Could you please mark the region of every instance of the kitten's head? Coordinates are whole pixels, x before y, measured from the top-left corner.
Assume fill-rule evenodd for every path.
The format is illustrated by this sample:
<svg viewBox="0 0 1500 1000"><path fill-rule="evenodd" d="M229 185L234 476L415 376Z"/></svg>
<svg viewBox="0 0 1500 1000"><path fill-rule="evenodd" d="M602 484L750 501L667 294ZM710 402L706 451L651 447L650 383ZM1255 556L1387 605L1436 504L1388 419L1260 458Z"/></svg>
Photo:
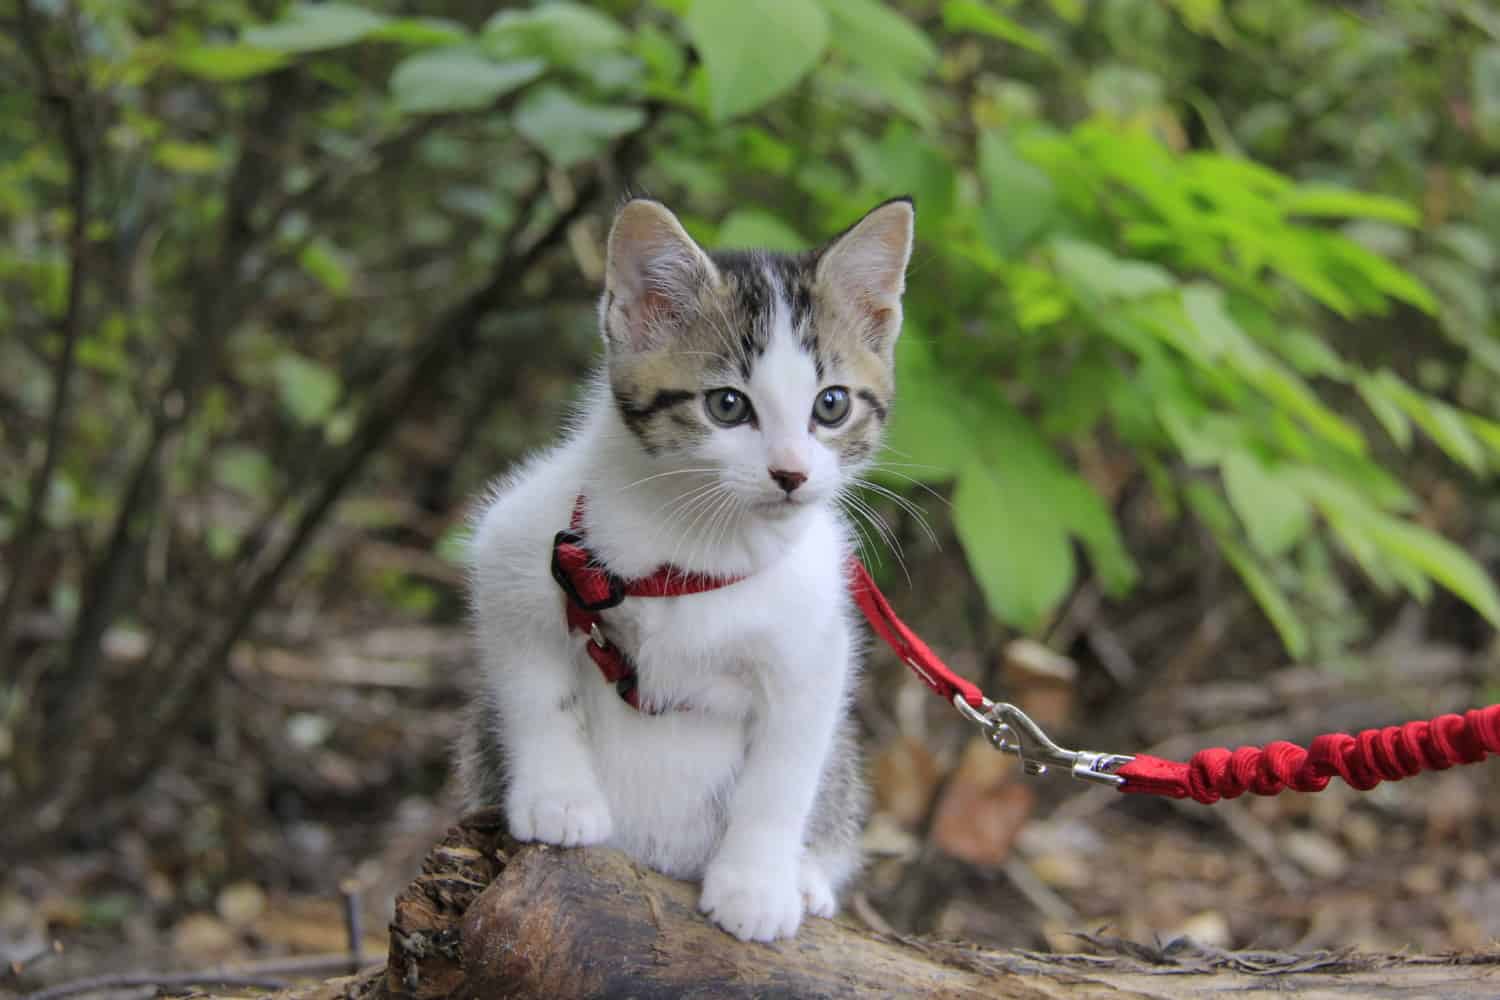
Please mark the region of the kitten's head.
<svg viewBox="0 0 1500 1000"><path fill-rule="evenodd" d="M744 508L767 517L784 517L832 498L876 454L892 396L894 348L901 327L901 297L913 236L914 209L909 198L885 202L820 249L792 256L763 251L706 252L689 237L673 214L659 203L638 198L623 206L610 232L601 325L607 348L609 382L619 414L644 451L665 468L701 469L727 487Z"/></svg>

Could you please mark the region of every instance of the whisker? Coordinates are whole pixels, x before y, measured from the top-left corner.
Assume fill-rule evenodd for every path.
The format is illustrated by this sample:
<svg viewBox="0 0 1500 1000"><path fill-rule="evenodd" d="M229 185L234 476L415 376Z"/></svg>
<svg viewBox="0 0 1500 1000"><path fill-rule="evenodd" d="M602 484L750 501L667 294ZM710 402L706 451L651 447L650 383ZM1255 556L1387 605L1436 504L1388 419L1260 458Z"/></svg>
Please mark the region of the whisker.
<svg viewBox="0 0 1500 1000"><path fill-rule="evenodd" d="M889 524L869 503L852 493L844 492L843 497L869 524L877 533L892 553L910 586L911 582L909 571L904 559L899 540Z"/></svg>
<svg viewBox="0 0 1500 1000"><path fill-rule="evenodd" d="M667 471L644 477L620 488L618 492L624 492L648 482L676 475L713 473L717 470L707 467L703 468L686 468Z"/></svg>
<svg viewBox="0 0 1500 1000"><path fill-rule="evenodd" d="M852 481L861 487L890 500L914 519L932 544L941 549L941 544L935 532L928 521L925 512L908 498L882 485L855 476Z"/></svg>
<svg viewBox="0 0 1500 1000"><path fill-rule="evenodd" d="M695 530L706 514L713 510L727 488L723 483L715 483L697 506L697 511L683 529L672 552L669 562L676 565L677 555L685 541L692 537Z"/></svg>
<svg viewBox="0 0 1500 1000"><path fill-rule="evenodd" d="M857 555L861 562L868 566L881 564L880 553L870 542L869 536L856 513L841 494L835 494L835 500L848 516L850 526L855 532L855 542Z"/></svg>
<svg viewBox="0 0 1500 1000"><path fill-rule="evenodd" d="M918 487L946 506L951 506L951 501L936 490L931 485L898 470L888 463L873 463L870 467L899 478ZM913 463L895 463L904 467L935 469L935 466L926 466Z"/></svg>

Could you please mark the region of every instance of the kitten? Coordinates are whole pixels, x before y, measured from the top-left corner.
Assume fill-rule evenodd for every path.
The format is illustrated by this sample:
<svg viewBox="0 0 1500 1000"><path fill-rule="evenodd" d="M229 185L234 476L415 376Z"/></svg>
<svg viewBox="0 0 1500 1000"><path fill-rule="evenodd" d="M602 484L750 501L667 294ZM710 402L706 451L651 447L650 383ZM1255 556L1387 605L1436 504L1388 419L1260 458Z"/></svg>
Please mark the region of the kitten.
<svg viewBox="0 0 1500 1000"><path fill-rule="evenodd" d="M915 216L909 198L882 204L822 249L792 256L760 251L706 253L660 203L633 199L621 209L610 232L600 319L607 361L569 438L516 471L493 492L478 515L472 545L472 598L484 673L460 747L459 770L468 806L502 805L514 837L562 845L607 844L670 876L702 880L700 908L739 939L771 940L795 934L805 912L828 918L859 863L858 843L867 800L848 704L859 644L845 582L852 537L835 499L876 453L893 393L893 357ZM643 713L625 702L584 653L585 634L567 629L562 592L549 573L554 533L566 528L580 496L584 540L597 559L620 579L644 577L666 563L688 572L743 578L732 585L688 596L632 598L601 614L605 633L635 664Z"/></svg>

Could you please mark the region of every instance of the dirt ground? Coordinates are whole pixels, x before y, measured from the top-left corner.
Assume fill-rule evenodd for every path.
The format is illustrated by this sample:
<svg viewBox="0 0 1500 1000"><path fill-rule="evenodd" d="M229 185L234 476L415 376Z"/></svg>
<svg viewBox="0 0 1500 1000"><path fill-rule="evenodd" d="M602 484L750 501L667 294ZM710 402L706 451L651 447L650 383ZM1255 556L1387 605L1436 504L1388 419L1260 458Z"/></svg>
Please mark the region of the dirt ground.
<svg viewBox="0 0 1500 1000"><path fill-rule="evenodd" d="M89 974L140 969L192 969L232 962L347 952L352 932L365 958L381 956L390 900L455 813L446 790L447 757L470 657L455 571L419 550L359 539L358 560L418 567L446 594L439 607L401 613L370 599L324 590L287 602L233 658L215 704L191 739L138 793L123 833L74 830L43 854L9 860L0 873L0 994L21 993ZM1343 947L1444 953L1500 940L1500 761L1417 778L1360 794L1336 783L1323 793L1200 805L1123 796L1052 775L1028 779L882 652L873 655L855 706L865 731L878 807L866 835L870 862L847 911L865 924L1001 946L1078 950L1093 933L1160 945L1181 936L1212 947L1302 950ZM1500 688L1500 648L1452 607L1393 608L1380 640L1346 661L1288 667L1248 602L1183 570L1122 606L1082 589L1041 645L996 634L951 553L908 553L912 582L891 581L889 597L957 668L1031 711L1067 746L1183 757L1200 747L1290 739L1421 718L1491 702ZM129 671L133 644L116 635L113 669Z"/></svg>

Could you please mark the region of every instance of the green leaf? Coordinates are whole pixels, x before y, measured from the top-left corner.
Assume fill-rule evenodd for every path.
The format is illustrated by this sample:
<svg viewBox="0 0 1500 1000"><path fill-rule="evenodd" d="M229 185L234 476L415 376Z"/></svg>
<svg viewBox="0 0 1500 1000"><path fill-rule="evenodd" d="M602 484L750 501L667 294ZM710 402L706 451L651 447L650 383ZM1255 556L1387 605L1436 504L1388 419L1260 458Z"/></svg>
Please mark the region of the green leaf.
<svg viewBox="0 0 1500 1000"><path fill-rule="evenodd" d="M1096 244L1057 236L1050 243L1053 259L1060 273L1069 283L1098 300L1132 299L1170 290L1177 284L1168 271L1152 263L1118 257Z"/></svg>
<svg viewBox="0 0 1500 1000"><path fill-rule="evenodd" d="M1481 473L1486 467L1484 451L1460 412L1442 401L1430 397L1412 388L1390 371L1382 371L1373 377L1383 395L1399 407L1451 458L1475 473Z"/></svg>
<svg viewBox="0 0 1500 1000"><path fill-rule="evenodd" d="M981 229L994 250L1003 257L1013 256L1022 249L1052 222L1056 211L1056 196L1052 181L1044 171L1018 154L1009 139L1001 133L990 131L980 136L978 172L986 190L980 217Z"/></svg>
<svg viewBox="0 0 1500 1000"><path fill-rule="evenodd" d="M1451 223L1441 227L1434 235L1434 241L1481 274L1488 274L1495 269L1497 262L1497 250L1485 233L1476 227L1459 223Z"/></svg>
<svg viewBox="0 0 1500 1000"><path fill-rule="evenodd" d="M544 151L556 166L566 168L596 155L612 140L640 128L646 119L640 108L599 105L580 100L558 85L545 85L527 93L516 109L513 119L517 131Z"/></svg>
<svg viewBox="0 0 1500 1000"><path fill-rule="evenodd" d="M1425 286L1410 273L1383 257L1348 239L1332 236L1325 245L1325 252L1338 264L1352 268L1381 292L1430 314L1437 311L1437 303Z"/></svg>
<svg viewBox="0 0 1500 1000"><path fill-rule="evenodd" d="M213 479L219 485L253 499L266 498L275 479L275 469L269 458L262 452L256 449L242 446L228 446L215 453L213 464Z"/></svg>
<svg viewBox="0 0 1500 1000"><path fill-rule="evenodd" d="M242 44L216 44L196 46L179 51L172 58L179 71L199 78L221 82L232 82L260 76L280 68L289 61L284 53Z"/></svg>
<svg viewBox="0 0 1500 1000"><path fill-rule="evenodd" d="M558 0L523 11L500 11L484 25L483 36L486 46L500 56L538 55L558 64L577 65L601 53L621 50L629 40L629 34L608 14L583 4Z"/></svg>
<svg viewBox="0 0 1500 1000"><path fill-rule="evenodd" d="M791 89L820 59L829 38L829 18L823 7L808 0L694 0L686 18L686 27L703 60L708 82L708 111L713 120L719 122L756 110Z"/></svg>
<svg viewBox="0 0 1500 1000"><path fill-rule="evenodd" d="M1112 596L1123 596L1133 588L1139 577L1139 572L1125 545L1116 520L1104 501L1084 479L1071 473L1058 477L1051 489L1052 503L1069 530L1082 544L1106 592Z"/></svg>
<svg viewBox="0 0 1500 1000"><path fill-rule="evenodd" d="M301 53L337 48L357 42L388 23L387 16L354 5L341 3L301 3L293 4L281 19L270 24L246 29L241 38L250 46L286 53Z"/></svg>
<svg viewBox="0 0 1500 1000"><path fill-rule="evenodd" d="M156 145L152 156L158 164L173 172L185 174L203 174L216 172L224 163L224 157L216 146L200 143L166 140Z"/></svg>
<svg viewBox="0 0 1500 1000"><path fill-rule="evenodd" d="M1358 393L1393 441L1403 450L1409 448L1412 437L1411 423L1402 407L1386 393L1384 382L1378 377L1360 377L1355 384Z"/></svg>
<svg viewBox="0 0 1500 1000"><path fill-rule="evenodd" d="M1310 505L1297 489L1295 481L1278 475L1250 453L1236 452L1227 456L1221 467L1225 490L1231 505L1243 524L1253 547L1262 555L1272 557L1282 555L1306 535L1312 524Z"/></svg>
<svg viewBox="0 0 1500 1000"><path fill-rule="evenodd" d="M819 0L834 20L833 46L846 53L856 62L905 76L923 76L937 64L939 52L927 34L881 0Z"/></svg>
<svg viewBox="0 0 1500 1000"><path fill-rule="evenodd" d="M298 257L299 264L327 290L339 297L346 295L352 283L352 275L344 260L343 255L333 243L325 238L319 237L314 239L305 246Z"/></svg>
<svg viewBox="0 0 1500 1000"><path fill-rule="evenodd" d="M537 79L546 69L545 63L537 58L498 63L469 49L456 47L418 53L402 61L391 75L390 86L398 107L405 113L428 113L478 110L490 107L501 96Z"/></svg>
<svg viewBox="0 0 1500 1000"><path fill-rule="evenodd" d="M1202 283L1194 283L1183 287L1181 298L1183 309L1192 328L1198 335L1208 357L1220 357L1237 348L1244 348L1250 341L1225 307L1223 290L1219 287Z"/></svg>
<svg viewBox="0 0 1500 1000"><path fill-rule="evenodd" d="M956 408L950 390L919 331L908 321L903 334L897 343L896 354L899 391L885 441L887 457L882 460L900 468L903 473L925 483L950 481L978 455L978 441Z"/></svg>
<svg viewBox="0 0 1500 1000"><path fill-rule="evenodd" d="M1470 83L1473 102L1473 115L1476 128L1485 141L1492 145L1500 143L1500 45L1492 44L1476 48L1471 59Z"/></svg>
<svg viewBox="0 0 1500 1000"><path fill-rule="evenodd" d="M1366 527L1371 537L1378 545L1415 566L1466 602L1495 626L1500 627L1500 594L1487 572L1461 548L1439 535L1423 527L1394 517L1376 515L1368 519Z"/></svg>
<svg viewBox="0 0 1500 1000"><path fill-rule="evenodd" d="M796 252L807 248L808 242L788 224L770 213L757 209L747 208L734 210L722 222L718 233L717 246L724 248L764 248L777 251Z"/></svg>
<svg viewBox="0 0 1500 1000"><path fill-rule="evenodd" d="M1029 631L1037 630L1068 591L1074 577L1074 559L1066 531L1049 502L1032 484L1009 477L1009 482L999 482L988 467L975 462L962 470L953 498L952 517L970 566L992 611L1003 621Z"/></svg>
<svg viewBox="0 0 1500 1000"><path fill-rule="evenodd" d="M1302 659L1309 650L1309 641L1306 627L1296 613L1289 599L1271 577L1242 546L1230 540L1220 539L1220 546L1227 560L1240 577L1276 631L1288 653L1295 659Z"/></svg>
<svg viewBox="0 0 1500 1000"><path fill-rule="evenodd" d="M1290 655L1299 659L1306 654L1309 643L1306 629L1284 593L1253 555L1234 538L1233 517L1219 496L1204 483L1189 483L1184 493L1190 506L1201 521L1209 528L1226 559L1240 577L1272 625Z"/></svg>
<svg viewBox="0 0 1500 1000"><path fill-rule="evenodd" d="M943 6L943 16L944 26L951 30L971 30L1016 45L1042 55L1051 55L1052 47L1046 39L996 11L987 3L976 0L949 0Z"/></svg>
<svg viewBox="0 0 1500 1000"><path fill-rule="evenodd" d="M390 20L367 36L370 40L391 42L414 47L442 46L455 45L467 42L470 38L469 31L460 23L447 18L433 17L411 17Z"/></svg>
<svg viewBox="0 0 1500 1000"><path fill-rule="evenodd" d="M337 375L322 364L294 353L286 353L279 356L274 363L273 373L283 409L298 423L308 427L318 424L331 414L342 389Z"/></svg>
<svg viewBox="0 0 1500 1000"><path fill-rule="evenodd" d="M1390 197L1359 192L1323 184L1310 183L1298 186L1284 193L1279 200L1280 207L1289 216L1296 217L1373 219L1413 227L1420 224L1421 218L1417 209L1409 203Z"/></svg>

